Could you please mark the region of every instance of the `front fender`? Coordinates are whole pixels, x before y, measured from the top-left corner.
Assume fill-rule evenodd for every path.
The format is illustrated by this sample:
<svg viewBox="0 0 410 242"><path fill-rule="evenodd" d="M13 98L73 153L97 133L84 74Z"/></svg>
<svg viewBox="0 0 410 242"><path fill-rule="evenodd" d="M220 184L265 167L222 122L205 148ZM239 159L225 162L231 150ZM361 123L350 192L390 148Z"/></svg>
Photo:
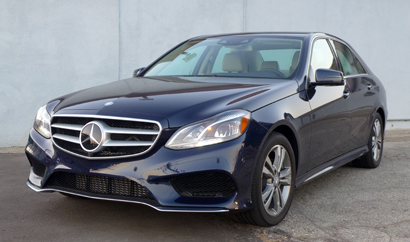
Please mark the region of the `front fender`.
<svg viewBox="0 0 410 242"><path fill-rule="evenodd" d="M295 94L264 107L252 113L253 119L268 130L258 151L260 151L268 137L274 132L279 132L285 135L291 143L294 149L297 165L297 176L299 176L307 171L308 165L308 156L311 131L311 122L310 111L311 111L309 102L302 100L299 94Z"/></svg>

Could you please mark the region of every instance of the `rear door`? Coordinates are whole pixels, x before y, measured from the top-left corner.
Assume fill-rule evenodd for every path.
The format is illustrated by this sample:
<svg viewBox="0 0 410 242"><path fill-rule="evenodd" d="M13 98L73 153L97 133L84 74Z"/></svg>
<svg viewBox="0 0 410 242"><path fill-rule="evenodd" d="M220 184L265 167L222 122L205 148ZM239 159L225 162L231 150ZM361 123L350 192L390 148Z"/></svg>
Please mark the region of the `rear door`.
<svg viewBox="0 0 410 242"><path fill-rule="evenodd" d="M371 115L373 110L373 107L377 97L375 89L377 89L376 82L372 80L371 76L367 74L367 72L354 53L348 46L343 43L333 40L333 44L340 61L345 80L350 88L350 94L349 101L352 111L352 127L350 131L349 139L346 145L351 150L367 144L369 136L372 119Z"/></svg>

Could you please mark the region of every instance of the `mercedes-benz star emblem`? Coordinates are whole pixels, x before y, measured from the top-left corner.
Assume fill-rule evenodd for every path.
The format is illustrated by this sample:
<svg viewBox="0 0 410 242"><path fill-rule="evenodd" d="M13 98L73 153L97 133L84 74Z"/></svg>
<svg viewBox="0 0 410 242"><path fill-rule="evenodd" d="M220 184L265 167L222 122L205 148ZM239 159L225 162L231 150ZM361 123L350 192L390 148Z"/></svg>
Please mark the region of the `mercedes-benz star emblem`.
<svg viewBox="0 0 410 242"><path fill-rule="evenodd" d="M104 133L101 126L98 122L93 121L86 124L81 131L80 136L80 144L82 148L86 151L91 153L98 152L101 145L103 141L104 135Z"/></svg>

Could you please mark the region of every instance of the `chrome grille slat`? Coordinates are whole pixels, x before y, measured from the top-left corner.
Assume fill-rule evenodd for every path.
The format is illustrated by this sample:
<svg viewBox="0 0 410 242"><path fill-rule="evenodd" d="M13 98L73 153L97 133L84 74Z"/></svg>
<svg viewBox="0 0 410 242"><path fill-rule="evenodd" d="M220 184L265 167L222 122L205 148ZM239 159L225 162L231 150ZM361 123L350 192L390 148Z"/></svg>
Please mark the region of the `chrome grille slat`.
<svg viewBox="0 0 410 242"><path fill-rule="evenodd" d="M108 116L92 115L57 115L53 116L51 123L52 133L52 139L54 144L61 149L71 154L89 159L104 159L124 157L140 155L150 150L157 140L161 132L162 128L159 122L150 120L146 120ZM84 150L80 140L81 133L85 125L91 122L101 125L103 132L103 139L99 149L93 150Z"/></svg>
<svg viewBox="0 0 410 242"><path fill-rule="evenodd" d="M81 131L83 127L82 125L67 124L59 123L55 123L51 125L54 128L59 128L73 130L77 131Z"/></svg>
<svg viewBox="0 0 410 242"><path fill-rule="evenodd" d="M53 138L55 139L59 139L73 143L79 144L80 142L79 137L70 136L61 134L53 134Z"/></svg>
<svg viewBox="0 0 410 242"><path fill-rule="evenodd" d="M119 128L114 128L110 127L106 129L106 132L109 133L127 134L134 134L151 135L158 135L159 133L159 131L153 130L147 130L137 129Z"/></svg>
<svg viewBox="0 0 410 242"><path fill-rule="evenodd" d="M102 145L105 146L150 146L154 143L153 142L141 141L118 141L108 140L107 142Z"/></svg>

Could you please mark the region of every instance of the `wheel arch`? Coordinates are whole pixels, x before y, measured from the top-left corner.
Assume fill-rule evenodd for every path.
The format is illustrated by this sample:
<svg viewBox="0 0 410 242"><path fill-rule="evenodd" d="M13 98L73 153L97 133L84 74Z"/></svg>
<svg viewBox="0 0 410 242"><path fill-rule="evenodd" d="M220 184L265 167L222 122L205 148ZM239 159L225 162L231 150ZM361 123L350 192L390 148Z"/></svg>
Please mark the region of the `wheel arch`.
<svg viewBox="0 0 410 242"><path fill-rule="evenodd" d="M386 126L386 116L384 111L382 107L379 107L376 112L379 113L382 119L383 124L382 128L383 126L383 131L385 130Z"/></svg>
<svg viewBox="0 0 410 242"><path fill-rule="evenodd" d="M288 140L292 147L294 153L295 159L296 169L296 173L297 173L299 165L299 147L298 140L296 135L296 132L293 127L285 122L278 122L270 128L268 132L264 138L261 147L263 147L267 139L274 133L279 133L285 136Z"/></svg>
<svg viewBox="0 0 410 242"><path fill-rule="evenodd" d="M286 137L290 143L292 147L294 154L295 157L296 171L298 171L299 155L299 151L298 142L296 136L294 132L289 126L285 125L282 124L274 129L273 132L277 132L280 133Z"/></svg>

